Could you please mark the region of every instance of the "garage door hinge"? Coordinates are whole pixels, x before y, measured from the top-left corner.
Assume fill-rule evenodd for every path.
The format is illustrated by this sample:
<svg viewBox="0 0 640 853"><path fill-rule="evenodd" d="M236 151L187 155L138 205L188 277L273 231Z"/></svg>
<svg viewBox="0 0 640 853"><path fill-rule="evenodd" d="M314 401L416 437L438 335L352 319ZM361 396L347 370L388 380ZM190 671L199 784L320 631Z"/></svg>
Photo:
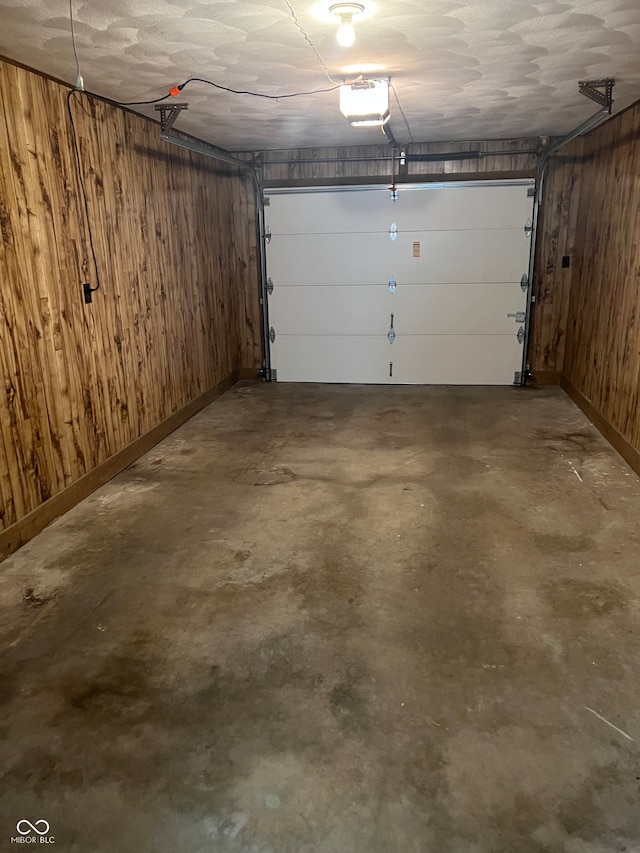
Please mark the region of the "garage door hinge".
<svg viewBox="0 0 640 853"><path fill-rule="evenodd" d="M393 344L396 335L394 328L394 315L393 312L390 316L390 327L387 336L390 343Z"/></svg>
<svg viewBox="0 0 640 853"><path fill-rule="evenodd" d="M524 231L526 238L530 237L533 232L533 224L531 219L529 218L525 224L524 227Z"/></svg>
<svg viewBox="0 0 640 853"><path fill-rule="evenodd" d="M271 231L269 227L267 227L263 236L266 243L270 243L271 241L272 236Z"/></svg>
<svg viewBox="0 0 640 853"><path fill-rule="evenodd" d="M271 343L274 343L276 339L276 333L274 327L270 327L268 336Z"/></svg>
<svg viewBox="0 0 640 853"><path fill-rule="evenodd" d="M273 381L277 381L277 369L271 369L270 372L270 380Z"/></svg>
<svg viewBox="0 0 640 853"><path fill-rule="evenodd" d="M516 336L519 343L522 344L524 341L525 337L525 333L524 326L520 326L520 328L519 328Z"/></svg>
<svg viewBox="0 0 640 853"><path fill-rule="evenodd" d="M521 289L525 292L527 291L529 283L529 279L527 273L524 273L522 277L520 282L521 286Z"/></svg>
<svg viewBox="0 0 640 853"><path fill-rule="evenodd" d="M516 385L521 385L522 383L522 372L518 371L514 373L514 380L513 384Z"/></svg>
<svg viewBox="0 0 640 853"><path fill-rule="evenodd" d="M274 286L272 278L269 277L267 280L266 287L267 292L269 295L273 294Z"/></svg>

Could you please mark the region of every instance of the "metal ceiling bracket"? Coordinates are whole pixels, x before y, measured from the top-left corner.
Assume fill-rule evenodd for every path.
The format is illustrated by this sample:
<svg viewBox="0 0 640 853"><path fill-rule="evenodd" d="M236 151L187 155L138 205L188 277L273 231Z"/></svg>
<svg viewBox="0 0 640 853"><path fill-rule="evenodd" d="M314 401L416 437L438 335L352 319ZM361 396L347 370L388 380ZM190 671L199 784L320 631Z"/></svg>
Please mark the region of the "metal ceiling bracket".
<svg viewBox="0 0 640 853"><path fill-rule="evenodd" d="M188 109L188 103L177 103L173 104L157 104L154 109L160 113L160 118L161 130L164 132L171 129L179 114L183 110Z"/></svg>
<svg viewBox="0 0 640 853"><path fill-rule="evenodd" d="M615 79L611 78L588 81L578 81L579 92L597 103L611 113L613 102L612 93L615 83ZM599 90L604 89L604 91Z"/></svg>

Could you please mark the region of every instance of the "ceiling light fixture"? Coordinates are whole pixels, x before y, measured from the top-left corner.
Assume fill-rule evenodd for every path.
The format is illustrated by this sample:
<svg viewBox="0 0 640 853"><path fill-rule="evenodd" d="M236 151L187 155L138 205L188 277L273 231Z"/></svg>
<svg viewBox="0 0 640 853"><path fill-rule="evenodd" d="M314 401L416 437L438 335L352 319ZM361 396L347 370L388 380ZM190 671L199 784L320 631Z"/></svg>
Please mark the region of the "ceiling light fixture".
<svg viewBox="0 0 640 853"><path fill-rule="evenodd" d="M352 126L373 126L386 124L389 120L389 81L375 80L362 80L340 86L340 111L345 116Z"/></svg>
<svg viewBox="0 0 640 853"><path fill-rule="evenodd" d="M364 6L359 3L352 3L339 3L330 6L329 10L331 14L339 18L341 22L336 35L336 38L339 44L344 47L349 47L353 45L355 41L355 31L352 22L354 16L364 13Z"/></svg>

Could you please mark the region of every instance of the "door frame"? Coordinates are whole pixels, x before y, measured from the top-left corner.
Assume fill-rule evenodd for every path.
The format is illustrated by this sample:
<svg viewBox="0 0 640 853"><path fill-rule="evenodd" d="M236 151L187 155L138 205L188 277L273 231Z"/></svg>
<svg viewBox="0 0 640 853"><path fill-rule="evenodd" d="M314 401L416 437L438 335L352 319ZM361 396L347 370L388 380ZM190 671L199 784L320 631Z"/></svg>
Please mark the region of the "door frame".
<svg viewBox="0 0 640 853"><path fill-rule="evenodd" d="M514 386L524 386L530 372L528 353L530 337L532 305L534 301L533 284L535 268L536 245L540 203L537 178L532 177L525 178L479 179L452 181L406 182L396 186L398 193L419 190L483 187L518 186L527 187L532 198L532 209L528 279L525 303L524 337L521 370L514 378ZM269 196L284 195L346 192L360 192L381 191L384 187L383 182L374 184L354 184L313 186L267 187L263 188L264 205L269 206ZM270 333L265 335L266 363L271 364L271 344ZM269 279L266 286L264 310L268 317ZM276 380L275 371L268 370L268 381ZM266 239L270 242L271 236L265 229Z"/></svg>

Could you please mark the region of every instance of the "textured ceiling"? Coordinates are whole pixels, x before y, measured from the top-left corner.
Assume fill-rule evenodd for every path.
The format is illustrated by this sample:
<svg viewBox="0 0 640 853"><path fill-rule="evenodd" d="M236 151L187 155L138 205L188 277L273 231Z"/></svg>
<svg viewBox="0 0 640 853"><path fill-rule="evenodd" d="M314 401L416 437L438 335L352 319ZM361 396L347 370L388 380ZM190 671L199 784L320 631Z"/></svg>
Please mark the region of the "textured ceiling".
<svg viewBox="0 0 640 853"><path fill-rule="evenodd" d="M640 0L428 0L422 3L399 0L364 0L366 12L356 24L357 39L353 48L340 48L335 41L336 27L325 2L290 0L300 21L332 75L338 78L363 70L391 76L415 142L564 134L596 111L597 105L578 93L577 81L615 76L614 112L640 98ZM200 0L73 0L81 68L87 89L119 101L140 100L159 96L190 76L202 76L229 87L277 95L331 86L321 63L297 26L285 0ZM190 104L176 126L199 137L234 150L380 142L380 128L351 128L339 113L337 92L274 101L225 93L194 82L177 98ZM1 0L0 54L73 84L76 75L71 43L68 0ZM392 97L392 129L399 142L409 141L409 133ZM153 107L140 110L155 116Z"/></svg>

